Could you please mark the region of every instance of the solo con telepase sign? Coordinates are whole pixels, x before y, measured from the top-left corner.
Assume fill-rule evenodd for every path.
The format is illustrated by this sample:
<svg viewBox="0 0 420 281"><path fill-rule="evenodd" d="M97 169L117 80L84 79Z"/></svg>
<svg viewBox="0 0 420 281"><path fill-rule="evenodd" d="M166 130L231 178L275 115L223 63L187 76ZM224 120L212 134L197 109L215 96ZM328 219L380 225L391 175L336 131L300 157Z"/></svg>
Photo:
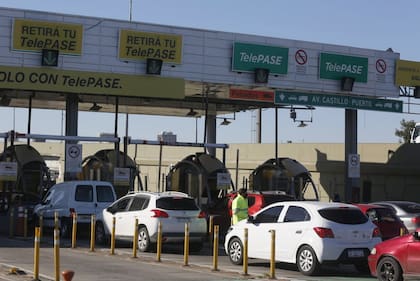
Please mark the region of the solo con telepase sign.
<svg viewBox="0 0 420 281"><path fill-rule="evenodd" d="M132 30L120 30L119 45L119 58L122 60L144 60L148 58L159 59L165 62L180 64L182 57L182 36L180 35L144 32Z"/></svg>
<svg viewBox="0 0 420 281"><path fill-rule="evenodd" d="M60 54L75 55L81 55L83 42L83 25L79 24L72 24L57 22L50 22L21 19L14 19L12 39L12 50L18 51L35 52L39 52L43 49L59 50Z"/></svg>
<svg viewBox="0 0 420 281"><path fill-rule="evenodd" d="M179 78L159 77L154 77L138 75L131 75L111 73L94 72L72 71L60 70L48 68L16 67L4 66L0 65L0 88L12 89L48 91L107 95L123 96L151 97L181 99L184 98L184 80Z"/></svg>
<svg viewBox="0 0 420 281"><path fill-rule="evenodd" d="M233 47L232 66L232 71L243 72L254 72L256 68L263 68L268 69L271 74L287 74L288 70L288 55L289 49L281 47L274 46L260 45L244 43L235 42Z"/></svg>
<svg viewBox="0 0 420 281"><path fill-rule="evenodd" d="M275 104L307 105L308 106L319 106L343 108L354 109L383 111L401 113L403 109L403 102L389 99L381 99L360 97L343 95L317 94L311 94L280 91L276 91L275 96Z"/></svg>
<svg viewBox="0 0 420 281"><path fill-rule="evenodd" d="M396 63L396 77L395 81L396 85L401 86L411 86L413 87L420 86L420 62L401 60L397 60Z"/></svg>

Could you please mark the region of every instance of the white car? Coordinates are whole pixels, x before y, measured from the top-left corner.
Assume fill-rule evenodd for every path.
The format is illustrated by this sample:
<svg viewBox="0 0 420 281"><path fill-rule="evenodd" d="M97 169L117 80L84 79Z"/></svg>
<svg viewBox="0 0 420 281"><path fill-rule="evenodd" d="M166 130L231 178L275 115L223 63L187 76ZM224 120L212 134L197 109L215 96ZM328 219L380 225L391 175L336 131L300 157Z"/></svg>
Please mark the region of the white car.
<svg viewBox="0 0 420 281"><path fill-rule="evenodd" d="M318 272L322 264L350 263L355 265L357 269L364 272L368 270L367 257L374 246L382 241L379 229L356 207L350 204L307 201L290 201L274 203L264 208L246 220L241 221L230 228L226 236L224 245L227 255L233 264L243 264L244 242L244 229L248 229L248 258L270 259L271 251L271 230L275 230L275 261L296 264L300 272L306 275L312 275Z"/></svg>
<svg viewBox="0 0 420 281"><path fill-rule="evenodd" d="M102 212L102 217L98 217L95 232L95 240L99 243L106 243L109 239L112 229L113 219L115 216L115 239L132 241L135 229L135 219L138 218L138 249L143 252L151 250L156 245L158 234L158 225L161 221L162 229L162 243L180 243L184 241L185 233L185 223L189 224L190 251L200 251L207 233L207 225L205 213L200 210L193 198L184 193L178 192L151 192L143 191L139 192L127 194L116 201Z"/></svg>

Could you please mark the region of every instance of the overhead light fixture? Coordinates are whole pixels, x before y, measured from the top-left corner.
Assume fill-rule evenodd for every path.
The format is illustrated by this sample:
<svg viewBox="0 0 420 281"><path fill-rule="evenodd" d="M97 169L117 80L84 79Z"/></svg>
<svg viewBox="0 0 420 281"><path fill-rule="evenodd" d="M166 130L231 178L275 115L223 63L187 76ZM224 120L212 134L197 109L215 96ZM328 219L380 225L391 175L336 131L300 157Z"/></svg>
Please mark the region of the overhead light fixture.
<svg viewBox="0 0 420 281"><path fill-rule="evenodd" d="M226 119L228 118L224 118L224 120L219 124L222 125L228 125L232 122Z"/></svg>
<svg viewBox="0 0 420 281"><path fill-rule="evenodd" d="M9 106L11 101L11 98L7 96L2 96L0 100L0 105L3 106Z"/></svg>
<svg viewBox="0 0 420 281"><path fill-rule="evenodd" d="M156 75L160 75L161 73L162 66L163 62L161 59L154 59L148 58L146 64L146 73L149 74Z"/></svg>
<svg viewBox="0 0 420 281"><path fill-rule="evenodd" d="M420 86L416 86L414 89L414 90L413 94L414 98L420 98Z"/></svg>
<svg viewBox="0 0 420 281"><path fill-rule="evenodd" d="M341 90L344 91L352 91L355 80L355 78L351 77L342 77L341 82Z"/></svg>
<svg viewBox="0 0 420 281"><path fill-rule="evenodd" d="M101 107L103 106L98 105L95 101L91 107L90 107L89 111L98 111L103 108Z"/></svg>
<svg viewBox="0 0 420 281"><path fill-rule="evenodd" d="M194 108L189 109L191 110L186 114L186 116L191 117L193 117L197 115L198 113L197 112L192 109Z"/></svg>
<svg viewBox="0 0 420 281"><path fill-rule="evenodd" d="M300 121L300 125L299 123L298 127L306 127L307 125L308 124L304 123L304 121Z"/></svg>
<svg viewBox="0 0 420 281"><path fill-rule="evenodd" d="M269 70L270 69L260 68L256 68L254 74L255 83L266 83L268 82Z"/></svg>

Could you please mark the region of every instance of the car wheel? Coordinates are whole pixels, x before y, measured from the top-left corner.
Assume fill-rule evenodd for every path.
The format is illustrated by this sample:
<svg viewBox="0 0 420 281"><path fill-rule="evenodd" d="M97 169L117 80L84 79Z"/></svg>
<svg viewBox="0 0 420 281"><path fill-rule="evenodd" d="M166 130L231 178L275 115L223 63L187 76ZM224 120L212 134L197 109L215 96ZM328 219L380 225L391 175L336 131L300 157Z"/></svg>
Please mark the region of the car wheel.
<svg viewBox="0 0 420 281"><path fill-rule="evenodd" d="M398 262L394 259L390 257L386 257L382 259L378 262L377 269L377 276L378 280L383 281L401 281L403 280L402 275L402 271L400 266Z"/></svg>
<svg viewBox="0 0 420 281"><path fill-rule="evenodd" d="M138 247L139 251L144 252L149 251L151 247L151 244L149 235L146 227L140 227L138 233Z"/></svg>
<svg viewBox="0 0 420 281"><path fill-rule="evenodd" d="M244 254L242 242L241 243L240 239L235 237L229 241L228 248L228 256L231 262L236 265L241 265L243 262L243 252Z"/></svg>
<svg viewBox="0 0 420 281"><path fill-rule="evenodd" d="M316 255L314 251L311 247L307 246L304 246L299 249L297 256L297 260L296 264L300 272L305 275L313 275L317 273L320 267L320 265L317 259Z"/></svg>
<svg viewBox="0 0 420 281"><path fill-rule="evenodd" d="M106 245L108 241L108 237L105 231L105 229L103 223L99 221L99 222L96 223L95 230L95 241L99 244Z"/></svg>
<svg viewBox="0 0 420 281"><path fill-rule="evenodd" d="M62 218L61 220L60 235L63 238L69 238L71 234L72 230L72 226L70 221L67 219Z"/></svg>

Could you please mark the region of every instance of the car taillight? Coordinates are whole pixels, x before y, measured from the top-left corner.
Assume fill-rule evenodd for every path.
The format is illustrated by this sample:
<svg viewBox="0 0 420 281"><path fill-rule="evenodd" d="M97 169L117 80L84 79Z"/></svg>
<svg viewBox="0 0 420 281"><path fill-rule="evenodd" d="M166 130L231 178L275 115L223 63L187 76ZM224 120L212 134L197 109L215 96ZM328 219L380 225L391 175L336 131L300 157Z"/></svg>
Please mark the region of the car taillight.
<svg viewBox="0 0 420 281"><path fill-rule="evenodd" d="M202 211L201 210L198 216L198 218L206 218L207 217L206 212Z"/></svg>
<svg viewBox="0 0 420 281"><path fill-rule="evenodd" d="M333 229L328 228L318 227L313 227L314 230L320 238L334 238L334 234L332 230Z"/></svg>
<svg viewBox="0 0 420 281"><path fill-rule="evenodd" d="M153 213L152 217L159 218L167 218L170 216L167 213L161 210L153 209L155 210L151 210L152 213L153 211Z"/></svg>
<svg viewBox="0 0 420 281"><path fill-rule="evenodd" d="M418 216L419 217L414 217L411 219L412 223L416 225L420 225L420 217Z"/></svg>
<svg viewBox="0 0 420 281"><path fill-rule="evenodd" d="M375 227L377 228L374 228L372 235L372 237L381 237L382 236L380 231L379 228Z"/></svg>

